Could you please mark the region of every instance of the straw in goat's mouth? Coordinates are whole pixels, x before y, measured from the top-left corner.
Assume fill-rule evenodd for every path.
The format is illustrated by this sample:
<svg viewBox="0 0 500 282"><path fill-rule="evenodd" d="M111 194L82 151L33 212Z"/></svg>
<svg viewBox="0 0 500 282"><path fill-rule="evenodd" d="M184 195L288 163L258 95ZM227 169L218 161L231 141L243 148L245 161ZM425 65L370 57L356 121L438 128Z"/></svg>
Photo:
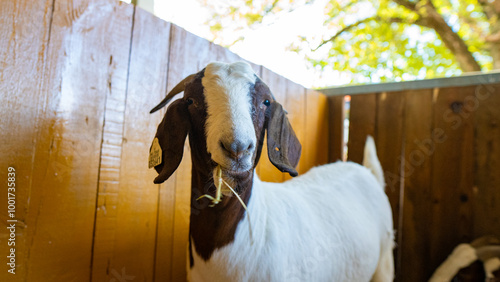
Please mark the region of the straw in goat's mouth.
<svg viewBox="0 0 500 282"><path fill-rule="evenodd" d="M211 205L210 203L209 207L213 207L219 203L221 202L222 194L222 184L229 188L231 192L235 195L245 210L249 224L249 233L252 244L253 242L253 238L251 225L250 218L247 207L244 202L239 195L235 191L222 177L222 170L220 165L218 165L217 168L217 173L216 192L215 197L211 196L212 195L205 194L196 199L198 200L197 201L203 198L207 198L211 201Z"/></svg>

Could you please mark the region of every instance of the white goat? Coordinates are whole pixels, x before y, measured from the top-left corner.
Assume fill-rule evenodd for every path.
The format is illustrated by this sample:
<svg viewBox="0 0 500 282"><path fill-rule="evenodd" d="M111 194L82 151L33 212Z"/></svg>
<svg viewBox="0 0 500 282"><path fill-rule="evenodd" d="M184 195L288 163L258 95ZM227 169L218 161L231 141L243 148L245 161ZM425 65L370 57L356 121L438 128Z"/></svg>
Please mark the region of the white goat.
<svg viewBox="0 0 500 282"><path fill-rule="evenodd" d="M189 135L192 160L191 215L189 245L189 280L197 281L393 281L393 229L391 209L383 188L384 184L382 169L376 155L374 140L368 137L365 149L364 167L350 162L339 162L314 168L304 175L283 183L262 182L254 171L260 157L266 129L269 159L278 169L296 176L295 168L300 157L301 147L281 105L273 97L269 89L254 73L248 64L240 62L232 64L211 63L203 70L188 77L178 84L151 113L166 105L173 96L184 91L184 97L171 103L158 129L152 150L153 154L161 149L162 159L152 163L159 174L154 183L162 183L174 172L181 160L185 137ZM217 170L222 167L222 177L241 197L247 205L250 224L241 203L224 187L222 200L212 207L209 199L199 197L205 193L216 199Z"/></svg>

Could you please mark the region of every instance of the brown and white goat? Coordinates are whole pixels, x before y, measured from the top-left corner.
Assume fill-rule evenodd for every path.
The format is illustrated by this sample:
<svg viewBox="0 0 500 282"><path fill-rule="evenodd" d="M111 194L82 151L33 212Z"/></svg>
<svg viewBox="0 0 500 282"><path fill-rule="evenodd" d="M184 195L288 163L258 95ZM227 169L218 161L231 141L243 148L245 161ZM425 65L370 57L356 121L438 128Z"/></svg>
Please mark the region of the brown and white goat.
<svg viewBox="0 0 500 282"><path fill-rule="evenodd" d="M280 171L297 176L296 166L301 152L301 146L287 118L286 111L273 97L270 90L246 63L239 62L234 64L211 63L203 70L188 77L178 84L152 112L164 106L177 94L184 91L184 97L171 103L155 134L162 151L162 162L154 167L159 174L153 182L161 183L170 177L181 161L185 139L189 134L192 162L191 208L189 239L189 279L193 281L393 281L393 230L391 209L383 188L383 173L377 158L373 141L369 138L365 150L365 167L352 163L336 163L314 168L302 176L283 183L261 182L254 171L261 154L266 130L268 154L271 161ZM225 188L221 202L211 207L209 199L199 197L205 194L215 197L218 166L222 169L222 177L241 197L248 207L247 212L251 221L251 227L239 200Z"/></svg>

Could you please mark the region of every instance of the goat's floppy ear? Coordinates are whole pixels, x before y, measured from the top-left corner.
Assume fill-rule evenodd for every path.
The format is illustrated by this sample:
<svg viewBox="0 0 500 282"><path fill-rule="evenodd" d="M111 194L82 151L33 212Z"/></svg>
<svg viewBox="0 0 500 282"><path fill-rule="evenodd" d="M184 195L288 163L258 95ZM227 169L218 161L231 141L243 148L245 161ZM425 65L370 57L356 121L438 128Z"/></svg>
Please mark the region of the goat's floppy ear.
<svg viewBox="0 0 500 282"><path fill-rule="evenodd" d="M155 170L160 174L153 181L157 184L162 183L168 179L178 167L182 159L184 144L190 127L189 116L186 102L182 99L174 101L169 107L162 121L159 125L155 136L158 140L162 153L161 163L155 166Z"/></svg>
<svg viewBox="0 0 500 282"><path fill-rule="evenodd" d="M301 152L301 145L294 132L290 124L282 105L275 101L270 104L267 126L267 137L268 155L272 164L282 172L287 172L292 176L297 176L298 174L295 168L297 166Z"/></svg>

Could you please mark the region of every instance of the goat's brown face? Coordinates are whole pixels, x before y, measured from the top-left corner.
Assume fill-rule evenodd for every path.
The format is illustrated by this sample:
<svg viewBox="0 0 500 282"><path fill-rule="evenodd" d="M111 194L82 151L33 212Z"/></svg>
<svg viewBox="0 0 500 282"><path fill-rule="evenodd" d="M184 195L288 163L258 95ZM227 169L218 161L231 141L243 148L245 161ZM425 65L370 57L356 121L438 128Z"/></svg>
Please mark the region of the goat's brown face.
<svg viewBox="0 0 500 282"><path fill-rule="evenodd" d="M220 165L226 175L233 176L252 171L256 166L261 153L265 130L268 129L268 151L271 162L280 170L294 176L298 174L294 168L297 164L300 156L300 145L289 123L285 113L281 105L275 101L269 89L253 72L250 66L245 63L224 64L220 63L211 63L202 71L185 81L184 97L173 102L169 107L162 122L159 126L156 134L163 152L163 162L154 168L159 172L159 176L155 179L155 183L162 183L174 172L182 158L183 145L188 132L193 158L193 166L201 166L200 169L214 170L216 166ZM166 98L156 109L167 103L170 95Z"/></svg>

